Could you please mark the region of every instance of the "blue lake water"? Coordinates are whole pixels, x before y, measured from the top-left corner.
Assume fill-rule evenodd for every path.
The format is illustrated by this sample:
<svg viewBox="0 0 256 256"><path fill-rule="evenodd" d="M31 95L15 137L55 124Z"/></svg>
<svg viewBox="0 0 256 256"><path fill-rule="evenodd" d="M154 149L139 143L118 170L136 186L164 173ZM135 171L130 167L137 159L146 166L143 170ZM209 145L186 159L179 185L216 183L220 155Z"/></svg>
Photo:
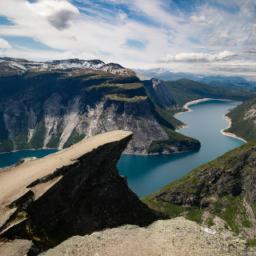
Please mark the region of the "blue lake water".
<svg viewBox="0 0 256 256"><path fill-rule="evenodd" d="M165 185L183 176L196 167L213 159L234 148L241 146L244 142L240 140L222 135L220 131L228 126L228 123L224 116L231 109L238 105L238 102L230 101L218 101L214 100L212 101L204 102L191 106L192 111L179 114L176 117L188 126L179 130L179 132L197 139L201 142L201 148L199 152L189 153L182 153L171 155L149 156L138 156L126 155L121 158L118 165L121 174L127 176L129 187L141 197L158 190Z"/></svg>
<svg viewBox="0 0 256 256"><path fill-rule="evenodd" d="M158 190L163 186L183 176L195 167L212 160L226 152L243 144L241 140L225 136L221 134L220 130L227 127L228 123L224 116L231 109L238 105L238 102L230 101L218 101L214 100L197 104L190 107L193 111L180 114L176 117L188 126L179 130L183 134L196 138L200 141L202 145L199 152L182 153L170 155L146 156L141 156L123 155L118 163L118 167L120 174L125 175L128 179L128 184L133 191L141 197ZM0 154L0 167L11 165L15 163L19 160L26 157L42 157L57 150L25 150L14 152Z"/></svg>
<svg viewBox="0 0 256 256"><path fill-rule="evenodd" d="M7 153L0 153L0 168L3 167L9 166L14 164L23 158L34 157L40 158L52 153L56 152L58 150L50 149L48 150L25 150Z"/></svg>

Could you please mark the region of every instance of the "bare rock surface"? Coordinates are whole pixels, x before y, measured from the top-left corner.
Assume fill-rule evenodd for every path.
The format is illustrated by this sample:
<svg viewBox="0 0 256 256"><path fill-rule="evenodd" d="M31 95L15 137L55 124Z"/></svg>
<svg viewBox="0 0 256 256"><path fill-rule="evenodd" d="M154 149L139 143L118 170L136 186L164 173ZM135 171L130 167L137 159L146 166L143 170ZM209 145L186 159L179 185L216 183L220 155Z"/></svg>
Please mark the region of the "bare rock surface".
<svg viewBox="0 0 256 256"><path fill-rule="evenodd" d="M9 242L4 242L6 243L0 242L0 255L3 256L10 256L25 255L27 254L32 244L32 242L28 240L26 240L16 239L16 240Z"/></svg>
<svg viewBox="0 0 256 256"><path fill-rule="evenodd" d="M121 140L132 135L130 132L122 131L114 131L111 132L92 137L88 139L85 139L78 143L66 149L51 155L44 157L44 158L27 161L17 166L4 169L0 169L0 215L0 223L3 223L2 218L5 216L2 214L12 210L8 206L14 201L20 197L24 195L30 190L28 187L31 183L53 173L56 170L76 163L80 157L104 144L105 144ZM35 192L42 194L44 190L48 190L50 186L43 187L38 191L34 185ZM55 183L55 180L52 180L52 183Z"/></svg>
<svg viewBox="0 0 256 256"><path fill-rule="evenodd" d="M212 255L225 256L247 255L245 247L245 241L235 235L231 232L221 227L215 227L211 229L203 227L182 217L169 220L161 220L155 222L147 228L141 228L137 226L128 225L95 233L81 237L77 236L70 238L55 248L50 250L43 254L43 256L130 256L155 256L159 255L164 256L214 256Z"/></svg>
<svg viewBox="0 0 256 256"><path fill-rule="evenodd" d="M72 236L90 234L94 232L127 224L145 226L150 224L158 218L147 206L143 204L135 194L128 188L126 179L118 174L116 167L117 162L132 137L132 132L118 130L85 139L66 149L39 159L24 162L17 166L5 169L0 171L0 240L3 244L0 248L0 255L6 255L6 247L14 251L21 251L16 256L23 256L23 245L16 245L17 239L24 239L33 244L29 251L29 255L35 255L57 245Z"/></svg>

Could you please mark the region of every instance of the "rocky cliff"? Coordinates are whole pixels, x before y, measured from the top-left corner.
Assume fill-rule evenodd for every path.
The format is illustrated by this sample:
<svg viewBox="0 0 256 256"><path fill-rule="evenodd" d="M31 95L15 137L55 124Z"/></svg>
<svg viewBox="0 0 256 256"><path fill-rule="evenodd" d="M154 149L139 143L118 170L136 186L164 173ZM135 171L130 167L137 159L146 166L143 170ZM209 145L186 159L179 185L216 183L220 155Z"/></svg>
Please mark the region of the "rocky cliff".
<svg viewBox="0 0 256 256"><path fill-rule="evenodd" d="M180 216L181 215L200 223L204 223L210 226L214 224L214 220L216 216L225 221L226 227L241 235L246 238L248 242L248 246L252 245L256 245L256 169L256 147L255 143L250 143L230 152L210 163L202 166L194 170L183 178L167 186L155 194L145 199L148 205L154 209L163 212L170 217Z"/></svg>
<svg viewBox="0 0 256 256"><path fill-rule="evenodd" d="M187 102L203 98L226 99L236 100L240 101L244 101L248 99L256 96L256 91L254 88L250 89L241 87L211 86L206 84L188 79L180 79L176 81L160 81L156 79L151 80L146 82L146 89L151 97L153 101L162 106L168 107L172 110L179 109Z"/></svg>
<svg viewBox="0 0 256 256"><path fill-rule="evenodd" d="M249 255L253 256L246 248L245 241L224 228L221 224L210 229L199 225L193 222L180 217L172 220L160 220L145 228L141 228L137 226L126 225L118 228L110 229L100 232L96 232L91 235L72 237L55 248L43 254L45 256L89 256L93 255L108 256L161 256L165 255L172 256L211 256L215 255L222 256Z"/></svg>
<svg viewBox="0 0 256 256"><path fill-rule="evenodd" d="M118 64L112 63L107 64L99 60L84 60L74 59L45 62L37 62L20 59L0 58L0 152L23 149L56 148L62 149L71 145L86 137L117 129L130 130L134 133L134 138L129 144L125 153L146 154L171 153L176 152L198 150L201 144L196 140L182 135L174 130L182 124L173 115L182 110L182 106L189 101L201 98L225 98L239 100L245 100L256 95L255 92L246 88L234 87L216 87L185 79L169 82L162 82L156 79L141 81L132 70L125 68Z"/></svg>
<svg viewBox="0 0 256 256"><path fill-rule="evenodd" d="M175 132L175 119L170 115L163 116L159 111L164 111L163 107L156 108L145 90L143 82L136 77L134 72L117 64L106 64L98 60L68 60L48 62L31 62L24 60L4 58L0 62L0 151L34 148L57 148L61 149L70 146L85 137L89 137L101 133L117 129L130 130L134 132L134 138L128 146L125 152L138 154L159 153L168 153L192 150L198 150L200 146L199 142Z"/></svg>
<svg viewBox="0 0 256 256"><path fill-rule="evenodd" d="M43 158L24 162L17 166L0 170L0 234L2 242L0 246L0 253L8 249L17 255L29 249L32 256L43 250L56 245L71 236L89 234L95 231L119 226L125 224L147 225L157 218L153 212L146 207L128 187L125 178L120 177L116 169L116 164L122 152L126 147L132 136L131 132L115 131L82 140L78 143L66 149Z"/></svg>

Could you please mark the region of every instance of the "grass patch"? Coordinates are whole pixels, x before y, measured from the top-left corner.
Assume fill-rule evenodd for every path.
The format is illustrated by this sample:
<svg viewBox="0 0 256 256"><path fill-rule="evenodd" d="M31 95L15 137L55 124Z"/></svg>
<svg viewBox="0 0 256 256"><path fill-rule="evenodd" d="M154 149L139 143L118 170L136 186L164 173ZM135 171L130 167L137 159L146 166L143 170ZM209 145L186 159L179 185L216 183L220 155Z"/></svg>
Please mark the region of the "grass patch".
<svg viewBox="0 0 256 256"><path fill-rule="evenodd" d="M231 229L233 231L238 234L243 227L247 228L251 228L252 224L248 218L246 211L243 205L242 198L239 196L236 197L232 196L226 196L221 199L220 199L214 204L214 208L212 212L224 220Z"/></svg>
<svg viewBox="0 0 256 256"><path fill-rule="evenodd" d="M90 86L87 90L90 91L95 89L96 90L106 88L116 88L124 90L133 90L143 88L143 84L141 83L125 83L121 84L117 83L106 83L108 82L97 85Z"/></svg>
<svg viewBox="0 0 256 256"><path fill-rule="evenodd" d="M163 214L169 218L174 218L180 216L184 211L184 207L170 203L154 200L149 199L151 198L145 198L144 197L143 202L148 205L148 207L152 209L157 212L159 212Z"/></svg>
<svg viewBox="0 0 256 256"><path fill-rule="evenodd" d="M203 210L199 208L195 207L196 208L187 208L186 218L192 221L194 221L198 223L202 223L202 220Z"/></svg>
<svg viewBox="0 0 256 256"><path fill-rule="evenodd" d="M143 202L148 205L148 207L154 210L155 211L160 213L165 216L169 218L175 218L181 216L185 217L189 220L194 221L198 223L202 223L203 210L200 209L196 207L187 207L166 202L154 200L147 197L143 199Z"/></svg>
<svg viewBox="0 0 256 256"><path fill-rule="evenodd" d="M206 225L209 227L213 226L214 224L213 217L208 217L206 221Z"/></svg>
<svg viewBox="0 0 256 256"><path fill-rule="evenodd" d="M146 100L148 98L145 96L136 96L129 98L123 95L117 94L108 94L110 95L105 95L106 99L114 101L118 101L128 103L135 103L137 102Z"/></svg>
<svg viewBox="0 0 256 256"><path fill-rule="evenodd" d="M247 240L247 246L250 247L256 247L256 237L255 239L251 239Z"/></svg>

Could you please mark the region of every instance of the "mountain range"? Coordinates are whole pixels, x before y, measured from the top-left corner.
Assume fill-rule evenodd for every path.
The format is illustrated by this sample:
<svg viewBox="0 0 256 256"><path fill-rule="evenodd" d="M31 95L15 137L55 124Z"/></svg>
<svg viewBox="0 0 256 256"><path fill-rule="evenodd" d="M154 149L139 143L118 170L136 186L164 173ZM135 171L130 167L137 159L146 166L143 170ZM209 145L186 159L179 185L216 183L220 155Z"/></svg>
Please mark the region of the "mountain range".
<svg viewBox="0 0 256 256"><path fill-rule="evenodd" d="M202 74L198 74L183 72L173 72L167 69L161 68L156 68L154 69L146 69L148 70L141 69L137 69L136 72L138 76L142 79L149 79L153 77L161 80L170 81L175 81L181 79L187 79L196 81L204 83L209 85L216 86L238 86L250 88L255 88L256 86L256 81L249 80L243 77L237 76L226 76L216 75Z"/></svg>
<svg viewBox="0 0 256 256"><path fill-rule="evenodd" d="M183 124L175 118L174 114L183 110L183 105L188 101L203 98L226 98L244 101L252 97L256 93L250 89L239 86L231 88L227 86L217 87L186 79L166 82L156 79L140 80L134 71L125 68L118 64L110 63L106 64L99 60L84 60L74 59L45 62L37 62L20 59L0 58L0 152L23 149L56 148L61 149L71 145L86 137L117 129L130 130L135 134L124 153L147 154L170 153L200 149L200 142L176 132L176 129Z"/></svg>
<svg viewBox="0 0 256 256"><path fill-rule="evenodd" d="M255 126L256 92L253 86L246 86L241 83L234 85L223 83L218 85L188 78L172 79L166 81L155 78L141 80L134 71L113 63L106 64L99 60L84 60L74 59L45 62L37 62L20 59L1 58L0 65L0 152L23 149L57 148L61 151L41 159L27 159L0 172L1 191L0 224L0 252L6 255L37 255L42 252L47 255L90 255L98 252L115 254L120 249L120 255L127 255L127 251L137 256L134 247L137 243L141 255L148 255L150 251L157 255L176 253L181 252L185 255L254 255L256 218L255 161L256 144L252 141L256 138ZM226 154L211 162L197 168L182 178L141 200L129 189L126 178L118 174L116 164L122 152L131 154L158 154L200 150L200 144L198 140L180 134L177 130L183 124L174 117L177 112L184 111L184 103L203 98L212 98L238 100L243 103L227 114L232 120L232 126L227 130L250 141L245 145ZM119 129L126 131L112 131Z"/></svg>

